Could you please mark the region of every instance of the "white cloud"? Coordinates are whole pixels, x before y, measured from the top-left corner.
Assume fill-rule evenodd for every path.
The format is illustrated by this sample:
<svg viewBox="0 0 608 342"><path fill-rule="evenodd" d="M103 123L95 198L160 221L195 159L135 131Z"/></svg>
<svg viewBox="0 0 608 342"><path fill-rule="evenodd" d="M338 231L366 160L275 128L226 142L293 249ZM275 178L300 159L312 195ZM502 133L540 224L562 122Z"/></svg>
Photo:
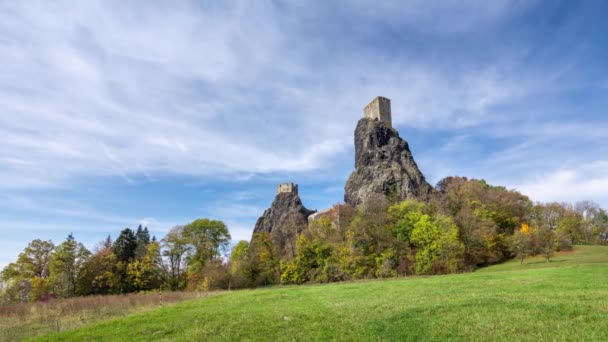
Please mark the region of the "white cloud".
<svg viewBox="0 0 608 342"><path fill-rule="evenodd" d="M221 7L194 4L149 4L144 8L121 2L39 3L12 2L3 5L0 47L0 130L4 142L0 148L0 188L20 188L62 186L80 176L118 176L131 183L133 174L143 174L152 180L156 174L175 173L204 176L235 173L303 172L325 166L339 153L343 153L352 143L351 132L365 102L380 93L394 99L395 123L424 127L474 125L485 118L491 106L511 98L522 84L493 69L458 75L443 74L420 62L408 65L388 60L379 74L369 51L351 56L347 65L342 63L343 57L317 65L315 54L329 48L330 41L314 41L297 25L278 20L282 14L270 3L235 2ZM468 4L496 19L506 13L502 5L489 6L475 2ZM419 18L423 12L421 4L407 8L406 18ZM430 11L451 17L453 3L446 7L433 5ZM292 51L296 40L307 53L299 55Z"/></svg>
<svg viewBox="0 0 608 342"><path fill-rule="evenodd" d="M608 207L608 161L601 160L596 162L588 164L583 164L574 168L570 168L558 169L546 174L541 175L528 179L519 185L516 185L515 188L530 196L533 200L544 201L570 202L582 200L593 200L599 203L604 207Z"/></svg>

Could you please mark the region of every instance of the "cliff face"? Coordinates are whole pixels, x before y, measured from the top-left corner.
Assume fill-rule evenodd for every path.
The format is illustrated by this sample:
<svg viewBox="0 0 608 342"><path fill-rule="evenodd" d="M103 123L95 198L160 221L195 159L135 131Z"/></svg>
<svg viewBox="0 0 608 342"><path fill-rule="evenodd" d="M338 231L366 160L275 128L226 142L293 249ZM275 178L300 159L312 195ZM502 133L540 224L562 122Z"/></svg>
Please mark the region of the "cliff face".
<svg viewBox="0 0 608 342"><path fill-rule="evenodd" d="M257 221L254 230L254 234L265 232L270 233L272 239L274 244L281 253L292 252L292 250L298 235L307 227L308 221L308 216L316 212L304 207L296 189L296 191L290 192L281 192L277 194L270 208L266 209L263 214Z"/></svg>
<svg viewBox="0 0 608 342"><path fill-rule="evenodd" d="M365 204L370 195L381 194L398 201L408 199L427 199L433 189L427 182L415 163L407 142L400 138L398 132L394 129L389 127L381 121L363 118L358 122L355 132L355 170L348 179L345 188L345 202L355 207Z"/></svg>

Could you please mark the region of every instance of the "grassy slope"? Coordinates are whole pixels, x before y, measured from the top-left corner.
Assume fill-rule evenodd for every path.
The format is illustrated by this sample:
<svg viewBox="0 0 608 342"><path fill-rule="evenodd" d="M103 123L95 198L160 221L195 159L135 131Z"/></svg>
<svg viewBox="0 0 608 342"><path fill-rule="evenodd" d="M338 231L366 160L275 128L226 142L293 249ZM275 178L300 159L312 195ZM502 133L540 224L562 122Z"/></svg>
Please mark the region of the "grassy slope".
<svg viewBox="0 0 608 342"><path fill-rule="evenodd" d="M151 310L176 302L213 295L215 293L177 292L150 292L148 293L133 293L125 295L112 295L77 297L66 299L58 299L41 302L0 305L0 341L5 342L21 341L27 338L76 328L86 325L110 319Z"/></svg>
<svg viewBox="0 0 608 342"><path fill-rule="evenodd" d="M447 340L608 340L606 324L608 315L608 247L579 247L573 252L556 256L555 261L547 264L535 259L521 266L515 261L491 267L476 273L433 277L333 284L318 286L285 287L234 292L203 299L185 302L143 314L138 314L85 327L81 329L45 337L40 340L186 340L328 340Z"/></svg>

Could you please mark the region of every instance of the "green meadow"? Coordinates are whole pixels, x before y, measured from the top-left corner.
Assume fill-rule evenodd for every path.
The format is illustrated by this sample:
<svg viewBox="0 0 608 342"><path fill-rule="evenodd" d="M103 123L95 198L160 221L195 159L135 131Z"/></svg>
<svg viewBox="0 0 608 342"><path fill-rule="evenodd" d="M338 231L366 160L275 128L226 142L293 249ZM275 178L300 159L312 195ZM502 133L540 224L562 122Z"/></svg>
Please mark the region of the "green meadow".
<svg viewBox="0 0 608 342"><path fill-rule="evenodd" d="M464 274L283 287L228 292L210 297L190 300L141 313L88 325L75 330L39 337L35 341L151 341L278 341L344 340L351 341L406 340L519 341L566 341L571 340L608 341L608 246L578 246L571 252L557 253L549 264L538 257L525 259L523 266L516 260Z"/></svg>

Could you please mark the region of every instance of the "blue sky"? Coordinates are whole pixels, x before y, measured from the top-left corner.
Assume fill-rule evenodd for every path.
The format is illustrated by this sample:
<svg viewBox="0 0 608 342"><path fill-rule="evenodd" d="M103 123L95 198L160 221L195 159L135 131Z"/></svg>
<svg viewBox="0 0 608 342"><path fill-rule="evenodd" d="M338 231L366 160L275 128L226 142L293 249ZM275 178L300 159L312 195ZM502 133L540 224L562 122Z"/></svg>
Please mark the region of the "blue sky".
<svg viewBox="0 0 608 342"><path fill-rule="evenodd" d="M144 223L160 238L174 225L187 223L200 216L225 220L235 240L249 239L255 221L274 198L276 183L297 181L305 206L320 209L343 200L343 185L353 167L353 131L365 105L378 94L392 99L394 125L409 144L422 171L433 184L445 176L458 175L480 178L521 191L538 201L574 201L589 198L608 208L608 42L608 3L601 1L414 1L405 2L326 1L312 2L270 1L169 1L8 1L0 3L0 266L12 261L29 241L38 237L59 243L71 232L90 247L108 235Z"/></svg>

